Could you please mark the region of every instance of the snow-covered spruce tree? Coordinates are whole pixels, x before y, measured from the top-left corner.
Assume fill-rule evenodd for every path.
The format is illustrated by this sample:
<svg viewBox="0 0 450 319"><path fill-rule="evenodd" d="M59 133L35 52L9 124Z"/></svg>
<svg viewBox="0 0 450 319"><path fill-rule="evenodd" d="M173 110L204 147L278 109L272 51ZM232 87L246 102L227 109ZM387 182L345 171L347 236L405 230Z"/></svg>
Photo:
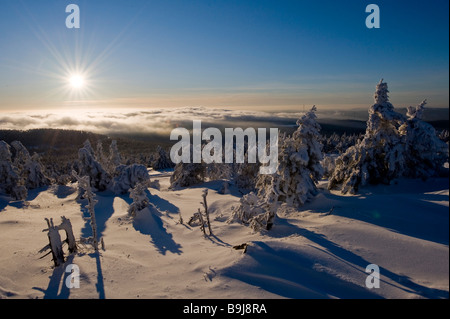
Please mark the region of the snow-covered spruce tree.
<svg viewBox="0 0 450 319"><path fill-rule="evenodd" d="M224 153L222 157L222 162L218 163L214 162L206 164L205 165L205 175L209 181L217 180L229 180L232 178L233 172L233 163L225 163L225 158Z"/></svg>
<svg viewBox="0 0 450 319"><path fill-rule="evenodd" d="M112 191L118 194L126 194L129 190L134 188L137 184L142 183L148 183L150 177L147 170L146 166L139 164L133 164L129 165L121 165L117 166L115 171L111 186Z"/></svg>
<svg viewBox="0 0 450 319"><path fill-rule="evenodd" d="M94 191L103 191L107 189L110 185L111 181L111 177L109 173L104 169L100 163L96 160L94 152L90 146L89 141L86 141L84 147L80 149L78 153L79 165L79 176L88 176L90 180L90 186L94 188Z"/></svg>
<svg viewBox="0 0 450 319"><path fill-rule="evenodd" d="M52 182L50 178L44 172L45 170L43 166L40 162L39 155L35 153L31 156L26 148L20 141L15 141L10 144L14 150L14 154L13 158L14 166L16 167L20 177L22 178L27 189L33 189L44 186L50 185Z"/></svg>
<svg viewBox="0 0 450 319"><path fill-rule="evenodd" d="M264 193L264 197L259 196L253 192L248 193L241 198L238 206L233 208L231 216L227 221L228 223L239 222L250 227L256 232L263 230L269 230L272 228L276 214L281 205L277 200L276 185L275 181L271 183L268 183L267 188ZM268 178L279 179L278 175L274 174L269 176Z"/></svg>
<svg viewBox="0 0 450 319"><path fill-rule="evenodd" d="M26 164L24 169L27 177L25 181L26 187L29 189L33 189L38 188L44 186L51 185L52 181L46 174L44 171L43 165L41 164L39 155L36 153L34 153Z"/></svg>
<svg viewBox="0 0 450 319"><path fill-rule="evenodd" d="M99 140L97 143L96 151L95 156L98 162L106 169L108 169L108 159L105 155L104 151L103 150L103 146L102 141Z"/></svg>
<svg viewBox="0 0 450 319"><path fill-rule="evenodd" d="M86 140L83 144L83 148L86 149L89 153L90 154L95 158L96 156L93 148L92 147L92 146L89 140Z"/></svg>
<svg viewBox="0 0 450 319"><path fill-rule="evenodd" d="M121 166L121 160L122 162L121 156L118 150L117 141L115 140L113 140L110 145L110 152L108 161L109 165L108 171L109 171L111 175L120 164Z"/></svg>
<svg viewBox="0 0 450 319"><path fill-rule="evenodd" d="M172 168L176 165L171 161L170 157L167 153L162 147L158 145L157 150L152 163L152 168L156 170L166 169L168 168Z"/></svg>
<svg viewBox="0 0 450 319"><path fill-rule="evenodd" d="M299 126L292 136L279 137L278 167L276 173L271 175L259 175L256 184L257 194L252 192L242 198L238 207L234 209L228 222L239 221L248 225L256 231L263 229L271 229L278 210L283 206L297 208L317 194L316 184L323 174L323 169L321 165L322 153L320 126L316 120L316 107L314 107L296 122Z"/></svg>
<svg viewBox="0 0 450 319"><path fill-rule="evenodd" d="M405 169L404 176L414 178L426 178L438 175L444 164L448 159L448 145L439 138L433 126L422 120L423 113L426 103L426 99L416 107L409 106L407 109L407 120L399 129L400 134L404 137L405 149Z"/></svg>
<svg viewBox="0 0 450 319"><path fill-rule="evenodd" d="M205 163L183 163L181 162L175 165L174 171L170 179L170 188L175 189L181 187L188 187L194 185L199 184L205 181Z"/></svg>
<svg viewBox="0 0 450 319"><path fill-rule="evenodd" d="M10 151L10 147L5 141L0 141L0 192L10 196L14 200L25 200L27 196L27 190L24 184L24 181L19 174L17 168L13 165L11 152Z"/></svg>
<svg viewBox="0 0 450 319"><path fill-rule="evenodd" d="M332 175L335 169L335 162L338 155L336 154L330 153L332 154L324 154L324 157L321 163L324 170L324 172L323 177L328 178Z"/></svg>
<svg viewBox="0 0 450 319"><path fill-rule="evenodd" d="M317 194L316 184L323 175L323 169L321 162L323 158L320 130L320 126L317 122L315 113L317 109L314 105L311 110L304 115L297 122L298 127L291 137L287 137L282 140L280 146L278 162L278 168L275 177L267 175L260 175L256 185L259 197L266 197L266 193L273 193L277 194L276 201L287 204L288 206L295 207L302 206L304 203Z"/></svg>
<svg viewBox="0 0 450 319"><path fill-rule="evenodd" d="M23 171L26 164L30 159L31 157L28 151L24 145L19 141L13 141L11 144L13 153L12 156L12 160L14 165L19 171Z"/></svg>
<svg viewBox="0 0 450 319"><path fill-rule="evenodd" d="M387 84L381 80L376 87L376 91L374 96L375 102L370 108L366 131L364 138L336 159L336 167L329 181L329 189L341 187L342 193L356 193L359 187L368 184L388 183L393 179L403 175L405 160L404 158L405 150L401 135L398 129L405 122L406 118L401 114L396 112L393 106L389 101Z"/></svg>
<svg viewBox="0 0 450 319"><path fill-rule="evenodd" d="M143 181L138 183L130 190L130 194L129 196L133 201L130 205L128 209L128 212L130 216L135 217L137 212L141 210L142 210L150 205L150 202L146 193L146 192L148 188L148 183L147 181Z"/></svg>
<svg viewBox="0 0 450 319"><path fill-rule="evenodd" d="M233 164L233 169L234 173L232 174L232 178L236 186L241 189L251 191L255 191L256 183L259 173L261 163L258 161L255 163L249 163L248 158L248 151L247 147L244 156L245 158L244 163L237 163Z"/></svg>

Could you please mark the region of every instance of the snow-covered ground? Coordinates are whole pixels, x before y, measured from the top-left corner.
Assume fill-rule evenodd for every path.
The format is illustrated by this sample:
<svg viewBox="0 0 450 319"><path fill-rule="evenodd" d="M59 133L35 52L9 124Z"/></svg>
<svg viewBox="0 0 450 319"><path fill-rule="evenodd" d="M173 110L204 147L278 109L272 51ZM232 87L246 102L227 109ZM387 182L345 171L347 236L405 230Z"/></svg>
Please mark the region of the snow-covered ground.
<svg viewBox="0 0 450 319"><path fill-rule="evenodd" d="M326 190L325 181L321 183L320 193L300 211L278 216L272 229L261 233L252 233L251 229L238 223L227 223L233 205L237 204L241 195L238 190L231 187L231 194L218 194L223 182L209 182L190 188L174 191L168 190L170 172L151 172L152 180L158 179L161 186L159 190L150 187L150 200L154 206L139 212L135 219L128 217L127 209L131 201L126 195L119 197L107 192L97 194L96 216L99 234L104 238L105 248L97 256L90 247L81 245L78 253L67 257L66 265L54 268L50 256L38 251L48 243L45 218L51 218L59 225L61 215L70 218L76 238L90 236L89 222L83 219L85 202L76 200L77 194L76 185L56 186L30 191L27 203L0 201L0 297L13 298L244 298L449 298L449 179L411 180L399 180L394 185L363 188L358 195L344 195ZM210 190L207 198L210 209L213 236L204 237L199 228L187 225L189 218L201 207L202 191L206 188ZM72 263L80 268L80 288L67 289L65 266ZM370 289L365 286L367 275L366 268L371 263L380 267L380 287ZM248 243L246 254L232 246Z"/></svg>

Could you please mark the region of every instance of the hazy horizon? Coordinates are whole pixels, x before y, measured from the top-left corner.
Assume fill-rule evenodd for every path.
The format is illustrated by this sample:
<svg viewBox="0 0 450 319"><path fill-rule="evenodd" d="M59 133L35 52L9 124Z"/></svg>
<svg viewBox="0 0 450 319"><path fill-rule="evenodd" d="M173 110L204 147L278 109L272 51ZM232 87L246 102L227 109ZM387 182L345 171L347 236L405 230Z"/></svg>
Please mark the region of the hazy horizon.
<svg viewBox="0 0 450 319"><path fill-rule="evenodd" d="M202 120L202 129L209 127L239 127L243 128L252 127L268 127L281 128L296 125L296 121L304 114L304 110L292 111L278 111L274 110L270 112L237 110L221 108L195 107L182 107L178 108L161 108L143 109L67 111L66 112L50 110L37 112L0 112L0 129L25 130L43 128L66 129L78 130L110 135L115 134L145 135L154 134L169 137L171 130L177 127L191 128L193 120ZM364 109L338 110L331 111L318 108L316 112L319 123L336 124L352 126L351 121L365 122L368 118L368 108ZM424 114L424 120L433 121L448 120L449 109L441 108L426 108ZM407 110L396 108L397 112L405 114ZM309 111L310 107L305 107L305 111Z"/></svg>

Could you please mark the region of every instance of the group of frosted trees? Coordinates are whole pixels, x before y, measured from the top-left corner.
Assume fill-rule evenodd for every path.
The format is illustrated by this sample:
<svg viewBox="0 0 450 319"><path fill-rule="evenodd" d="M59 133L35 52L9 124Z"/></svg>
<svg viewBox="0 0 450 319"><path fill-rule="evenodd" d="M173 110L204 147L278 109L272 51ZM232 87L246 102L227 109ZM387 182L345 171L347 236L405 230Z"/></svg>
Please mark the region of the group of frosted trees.
<svg viewBox="0 0 450 319"><path fill-rule="evenodd" d="M223 164L211 163L180 163L176 165L170 181L172 189L198 184L207 180L225 179L240 189L245 189L249 192L241 198L238 206L233 209L229 222L239 221L257 230L271 228L278 210L285 208L299 208L317 194L317 182L324 177L328 178L328 189L337 189L344 193L356 193L360 187L369 184L389 183L393 180L401 177L425 179L442 173L444 164L448 159L448 130L439 135L431 125L423 121L426 100L415 107L408 107L405 115L397 112L389 101L387 84L381 80L376 87L373 104L369 109L369 115L365 135L339 136L335 134L326 139L321 134L314 107L297 121L298 129L291 135L280 134L278 141L278 166L275 174L259 175L260 163L248 163L247 159L242 163ZM129 211L131 215L149 204L145 194L149 178L146 166L137 164L123 165L115 141L111 143L108 157L104 153L100 143L95 151L87 140L83 147L79 150L76 170L79 177L87 176L94 192L108 190L118 194L130 193L133 202ZM9 145L2 141L0 145L0 193L6 193L14 199L25 199L28 189L50 184L51 180L44 174L37 155L31 156L19 141ZM155 170L174 166L163 149L159 148L153 162ZM228 191L228 184L224 185L223 194Z"/></svg>
<svg viewBox="0 0 450 319"><path fill-rule="evenodd" d="M281 135L279 139L278 166L276 173L269 175L257 175L255 186L256 190L245 195L241 199L238 207L234 208L229 222L239 221L249 226L256 231L263 229L271 230L277 211L283 207L300 207L310 199L317 194L317 183L324 173L321 163L323 158L322 147L320 140L320 125L316 122L315 106L297 121L298 129L290 136Z"/></svg>
<svg viewBox="0 0 450 319"><path fill-rule="evenodd" d="M424 179L441 174L444 164L448 159L448 145L440 139L435 129L430 124L422 121L426 101L421 102L417 107L408 106L406 116L395 111L393 106L389 101L387 84L381 81L377 85L374 97L376 103L370 107L366 131L363 138L336 159L334 170L329 179L329 189L340 188L343 193L356 193L360 187L369 184L377 184L381 183L388 184L394 179L402 177Z"/></svg>
<svg viewBox="0 0 450 319"><path fill-rule="evenodd" d="M320 129L316 116L316 107L314 107L297 121L298 128L291 136L279 135L278 167L276 173L269 175L258 174L260 164L220 164L220 169L212 164L199 163L195 164L183 163L177 164L171 179L172 188L185 187L202 182L213 174L221 173L223 178L232 180L237 187L252 190L241 198L238 206L233 209L229 222L238 221L258 230L271 228L278 210L285 208L299 208L317 194L317 182L324 177L328 177L328 189L337 189L344 193L356 193L360 187L369 184L388 184L393 180L400 177L413 178L426 178L439 175L445 172L444 165L448 160L448 144L442 140L448 139L448 132L442 132L440 137L431 125L423 121L423 116L426 100L415 107L408 106L406 116L396 111L389 101L387 84L382 80L377 84L374 98L375 102L369 109L369 115L365 135L331 136L327 139L321 136Z"/></svg>
<svg viewBox="0 0 450 319"><path fill-rule="evenodd" d="M88 139L78 153L78 170L77 174L80 176L89 176L90 187L96 192L108 190L112 191L116 194L126 194L139 183L148 181L149 177L146 166L139 164L135 164L127 165L121 164L121 158L117 146L116 141L112 141L108 157L104 154L101 147L97 147L97 152L94 151Z"/></svg>
<svg viewBox="0 0 450 319"><path fill-rule="evenodd" d="M14 141L10 145L3 141L0 141L0 193L8 195L14 200L26 200L29 190L52 184L52 180L46 176L44 169L39 159L39 155L37 154L30 155L27 149L18 141Z"/></svg>

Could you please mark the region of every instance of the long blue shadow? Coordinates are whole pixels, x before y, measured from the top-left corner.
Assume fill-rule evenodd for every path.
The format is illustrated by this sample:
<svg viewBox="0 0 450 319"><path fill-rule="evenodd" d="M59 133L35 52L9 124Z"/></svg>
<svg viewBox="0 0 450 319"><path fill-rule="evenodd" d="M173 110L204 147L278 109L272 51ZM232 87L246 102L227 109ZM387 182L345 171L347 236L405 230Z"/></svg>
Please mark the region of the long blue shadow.
<svg viewBox="0 0 450 319"><path fill-rule="evenodd" d="M149 191L147 194L149 200L158 210L162 211L166 211L170 213L177 214L180 212L178 207L173 204L170 202L162 198L157 195L151 194Z"/></svg>
<svg viewBox="0 0 450 319"><path fill-rule="evenodd" d="M371 263L360 256L346 249L327 239L324 235L316 233L306 229L300 228L291 224L285 219L281 218L277 218L274 228L274 232L268 232L268 235L276 237L280 236L285 236L288 234L284 231L278 234L277 233L276 229L279 225L283 229L291 229L291 234L295 234L304 237L322 247L322 251L330 254L349 264L357 266L364 270ZM426 298L449 298L449 292L447 291L428 287L415 283L409 277L397 274L379 265L380 269L380 274L390 279L394 282L401 282L405 288L397 287L398 288L408 292L417 294Z"/></svg>
<svg viewBox="0 0 450 319"><path fill-rule="evenodd" d="M244 269L238 264L224 270L222 275L237 279L248 284L259 287L267 291L286 298L297 299L326 299L331 298L354 299L378 299L382 298L373 291L371 291L362 286L346 281L327 273L314 269L315 261L289 249L278 247L274 249L264 242L254 242L247 252L245 258L251 258Z"/></svg>
<svg viewBox="0 0 450 319"><path fill-rule="evenodd" d="M135 229L143 234L151 236L151 243L153 243L157 249L160 254L164 255L168 252L175 254L181 254L182 252L180 244L176 243L173 239L172 234L168 233L166 229L163 224L161 217L161 213L154 208L150 206L138 212L134 218L133 225Z"/></svg>
<svg viewBox="0 0 450 319"><path fill-rule="evenodd" d="M45 290L41 288L37 287L31 288L37 290L44 292L44 299L68 299L70 295L70 288L67 287L65 283L67 278L70 274L65 272L66 265L73 263L74 255L69 255L66 260L64 264L54 268L53 272L51 276L47 287ZM58 289L61 287L61 290Z"/></svg>

